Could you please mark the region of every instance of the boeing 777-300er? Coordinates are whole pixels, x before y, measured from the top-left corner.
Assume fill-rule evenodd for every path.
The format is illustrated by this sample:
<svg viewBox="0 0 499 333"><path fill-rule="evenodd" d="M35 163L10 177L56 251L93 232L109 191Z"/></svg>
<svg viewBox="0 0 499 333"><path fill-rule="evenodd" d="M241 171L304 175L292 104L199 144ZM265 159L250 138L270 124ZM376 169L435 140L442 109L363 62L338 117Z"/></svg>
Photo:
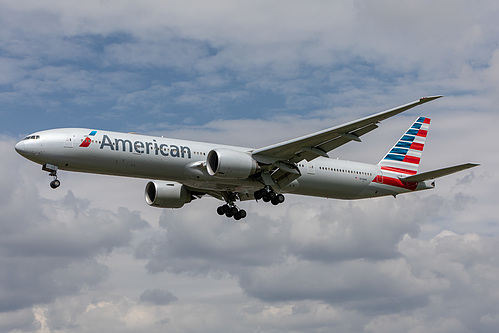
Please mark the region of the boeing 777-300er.
<svg viewBox="0 0 499 333"><path fill-rule="evenodd" d="M468 163L427 172L417 173L430 122L429 118L419 117L379 162L375 165L329 158L327 153L351 141L361 141L360 137L377 128L379 122L417 106L436 99L442 96L433 96L420 99L411 103L301 137L257 149L134 134L91 129L70 128L46 130L29 135L15 146L16 151L27 159L42 165L42 169L49 172L53 179L49 186L55 189L61 184L56 175L58 170L64 170L150 179L145 188L145 200L149 206L165 208L178 208L207 194L226 202L217 208L217 213L238 220L246 216L246 211L237 207L235 202L256 199L276 205L285 201L284 193L342 199L358 199L401 194L435 188L433 179L473 167L479 164Z"/></svg>

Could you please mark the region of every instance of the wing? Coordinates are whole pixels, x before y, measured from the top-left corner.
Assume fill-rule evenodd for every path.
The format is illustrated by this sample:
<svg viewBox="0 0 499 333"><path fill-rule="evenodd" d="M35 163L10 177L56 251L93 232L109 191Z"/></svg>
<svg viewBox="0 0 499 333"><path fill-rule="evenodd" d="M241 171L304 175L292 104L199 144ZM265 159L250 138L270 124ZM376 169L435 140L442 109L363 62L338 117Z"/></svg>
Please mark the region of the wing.
<svg viewBox="0 0 499 333"><path fill-rule="evenodd" d="M443 96L432 96L430 97L424 97L416 101L366 117L334 127L284 142L254 150L252 153L254 158L261 163L273 164L278 161L294 164L304 159L310 161L320 156L328 157L327 152L339 147L351 141L360 141L361 136L377 128L379 122L415 107Z"/></svg>
<svg viewBox="0 0 499 333"><path fill-rule="evenodd" d="M432 171L422 173L411 176L400 178L401 181L411 183L415 183L423 181L437 178L448 175L467 169L478 166L480 164L470 163L449 167L444 168Z"/></svg>
<svg viewBox="0 0 499 333"><path fill-rule="evenodd" d="M277 185L280 189L286 186L302 175L295 163L305 160L310 161L320 156L328 157L327 153L332 150L341 146L351 141L360 141L361 136L377 128L379 122L408 110L414 107L442 97L443 96L431 96L421 98L416 101L360 119L291 140L258 149L252 151L252 155L262 168L262 172L259 175L258 180L264 184L270 186Z"/></svg>

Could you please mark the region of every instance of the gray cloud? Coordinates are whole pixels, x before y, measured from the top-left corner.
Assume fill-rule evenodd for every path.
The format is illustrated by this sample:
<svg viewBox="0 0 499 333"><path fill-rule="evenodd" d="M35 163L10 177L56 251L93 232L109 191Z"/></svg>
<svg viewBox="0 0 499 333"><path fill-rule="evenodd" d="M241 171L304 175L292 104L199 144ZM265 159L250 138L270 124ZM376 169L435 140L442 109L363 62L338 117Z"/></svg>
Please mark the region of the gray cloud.
<svg viewBox="0 0 499 333"><path fill-rule="evenodd" d="M167 305L178 300L176 296L169 292L161 289L146 289L140 296L140 301L142 302L154 304L159 305Z"/></svg>
<svg viewBox="0 0 499 333"><path fill-rule="evenodd" d="M441 197L440 193L351 202L311 199L289 196L285 206L276 207L253 203L244 203L250 215L242 224L212 214L218 202L208 199L194 202L181 211L163 210L154 230L144 229L144 223L137 214L124 209L115 213L97 208L92 195L96 186L88 186L89 175L73 176L64 173L64 183L78 191L87 187L86 200L71 192L51 192L38 168L18 161L21 168L16 180L23 179L45 189L41 198L38 192L21 192L27 202L48 205L45 210L60 218L45 214L46 221L62 221L61 215L76 219L73 229L83 224L95 240L81 240L87 247L64 241L70 233L51 238L55 245L39 244L40 253L60 264L60 256L55 248L68 249L66 269L54 264L43 279L46 262L32 266L29 274L41 276L24 306L32 304L34 298L47 306L43 312L47 325L77 332L89 328L121 331L141 327L154 332L181 326L182 330L201 328L206 318L224 318L223 327L252 332L255 322L266 329L319 331L332 327L342 327L349 331L394 331L417 324L423 327L456 328L474 330L493 326L496 314L490 312L497 300L490 288L496 284L494 255L496 239L478 235L460 235L444 232L427 240L419 239L420 229L438 219L470 216L478 203L470 200L466 210L450 212L446 208L460 201L459 197ZM125 289L113 292L106 282L120 279L113 270L133 263L138 271L145 264L153 278L164 283L145 291L142 282L137 286L140 303L114 296L116 292L133 295ZM194 279L191 286L201 295L210 291L208 280L218 280L223 291L234 279L242 294L220 295L208 302L175 288L186 278ZM135 255L120 259L105 244L117 246L130 244L131 238L119 236L122 228L135 231ZM17 250L17 259L11 261L12 277L26 269L20 258L35 255ZM131 193L106 202L108 208L132 205L121 200L135 194ZM106 187L111 192L126 180L106 177ZM206 331L221 330L222 321L212 320ZM17 225L30 234L31 221ZM18 190L11 180L2 178L3 185ZM44 298L42 290L48 290L58 298ZM96 255L107 259L99 264L90 258ZM20 300L23 295L20 288L12 299ZM144 271L142 277L133 281L145 281L149 276ZM1 285L10 287L12 282L4 278ZM469 185L452 183L458 190ZM115 269L106 267L113 261L118 262ZM17 279L20 286L33 281ZM19 214L20 208L11 207L11 213ZM58 200L43 197L57 193ZM70 310L70 321L61 316ZM70 309L62 310L63 304L73 304ZM7 156L12 144L4 144ZM96 292L82 291L90 287ZM227 300L232 306L222 306ZM12 258L7 253L1 258ZM135 318L142 318L139 325Z"/></svg>
<svg viewBox="0 0 499 333"><path fill-rule="evenodd" d="M33 311L29 308L21 310L8 312L0 312L0 329L5 332L9 332L17 330L29 332L35 332L38 328Z"/></svg>
<svg viewBox="0 0 499 333"><path fill-rule="evenodd" d="M0 222L0 260L2 268L0 275L0 308L1 312L18 310L40 303L47 303L60 296L77 293L83 288L96 286L106 278L108 269L94 258L102 254L109 254L113 248L127 246L131 240L133 231L147 227L148 223L141 219L139 214L124 208L119 209L117 213L89 207L88 201L76 198L70 191L59 201L44 199L29 178L29 166L24 165L12 148L15 141L10 140L6 141L2 140L0 144L1 155L10 163L0 166L2 174L12 174L10 178L2 177L2 199L0 203L0 213L2 217Z"/></svg>

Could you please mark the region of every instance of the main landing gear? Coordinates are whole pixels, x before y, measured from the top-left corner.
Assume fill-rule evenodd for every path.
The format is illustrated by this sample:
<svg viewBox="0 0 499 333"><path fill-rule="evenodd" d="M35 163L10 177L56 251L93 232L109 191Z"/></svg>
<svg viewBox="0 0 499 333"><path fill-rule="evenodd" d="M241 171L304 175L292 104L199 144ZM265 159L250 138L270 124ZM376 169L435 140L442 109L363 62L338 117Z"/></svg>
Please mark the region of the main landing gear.
<svg viewBox="0 0 499 333"><path fill-rule="evenodd" d="M237 199L237 194L233 192L225 192L224 197L226 204L218 207L216 212L220 215L224 215L230 218L232 217L236 220L244 219L247 215L246 210L240 209L234 204ZM262 200L265 202L271 202L274 206L284 202L285 198L283 194L277 193L269 186L265 187L267 188L263 188L254 192L254 196L257 201Z"/></svg>
<svg viewBox="0 0 499 333"><path fill-rule="evenodd" d="M245 218L247 215L246 211L242 209L239 209L235 204L236 199L237 201L237 194L233 192L225 192L223 195L226 202L226 204L218 207L216 212L220 215L224 215L229 218L233 217L235 220L239 220Z"/></svg>
<svg viewBox="0 0 499 333"><path fill-rule="evenodd" d="M265 188L255 191L254 196L257 201L261 199L265 202L271 202L273 205L277 205L284 202L286 200L285 199L284 195L280 193L277 193L270 187L266 188Z"/></svg>
<svg viewBox="0 0 499 333"><path fill-rule="evenodd" d="M48 164L44 164L42 167L42 170L47 171L49 172L49 176L53 177L54 178L50 183L50 187L53 189L57 189L60 185L61 184L59 180L58 181L57 171L58 167L55 165Z"/></svg>
<svg viewBox="0 0 499 333"><path fill-rule="evenodd" d="M220 215L227 215L225 216L229 218L232 217L236 220L244 219L247 215L246 211L242 209L240 209L233 203L229 203L231 204L226 204L221 206L217 208L217 213Z"/></svg>

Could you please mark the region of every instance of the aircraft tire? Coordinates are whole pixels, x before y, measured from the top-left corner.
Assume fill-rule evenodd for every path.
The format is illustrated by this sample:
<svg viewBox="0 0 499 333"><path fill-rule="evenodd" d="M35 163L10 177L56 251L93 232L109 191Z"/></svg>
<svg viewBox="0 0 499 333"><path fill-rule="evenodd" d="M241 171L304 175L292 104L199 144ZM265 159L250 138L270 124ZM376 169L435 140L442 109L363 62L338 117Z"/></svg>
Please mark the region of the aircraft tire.
<svg viewBox="0 0 499 333"><path fill-rule="evenodd" d="M50 187L53 189L55 189L59 187L60 185L60 181L56 179L56 180L51 181L50 183Z"/></svg>
<svg viewBox="0 0 499 333"><path fill-rule="evenodd" d="M246 217L247 215L246 211L244 210L238 210L237 213L234 214L234 219L237 221Z"/></svg>
<svg viewBox="0 0 499 333"><path fill-rule="evenodd" d="M263 196L261 190L258 190L254 192L254 196L256 200L258 200L262 199Z"/></svg>

